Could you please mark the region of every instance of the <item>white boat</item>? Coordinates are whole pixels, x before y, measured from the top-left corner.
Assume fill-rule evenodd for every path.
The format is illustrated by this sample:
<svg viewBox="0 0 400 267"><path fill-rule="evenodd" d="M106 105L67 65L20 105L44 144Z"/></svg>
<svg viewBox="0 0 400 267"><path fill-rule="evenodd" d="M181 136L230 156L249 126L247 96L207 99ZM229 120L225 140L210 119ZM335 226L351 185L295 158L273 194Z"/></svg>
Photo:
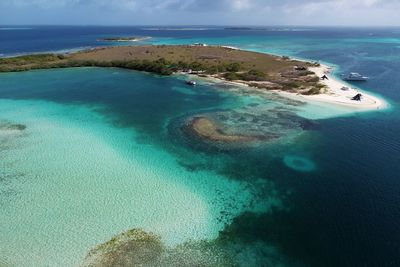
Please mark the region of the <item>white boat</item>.
<svg viewBox="0 0 400 267"><path fill-rule="evenodd" d="M191 80L187 80L189 81L186 81L186 84L194 86L195 84L196 86L196 81Z"/></svg>
<svg viewBox="0 0 400 267"><path fill-rule="evenodd" d="M342 74L342 79L346 81L366 81L370 78L366 76L364 76L356 72L352 72L348 74Z"/></svg>

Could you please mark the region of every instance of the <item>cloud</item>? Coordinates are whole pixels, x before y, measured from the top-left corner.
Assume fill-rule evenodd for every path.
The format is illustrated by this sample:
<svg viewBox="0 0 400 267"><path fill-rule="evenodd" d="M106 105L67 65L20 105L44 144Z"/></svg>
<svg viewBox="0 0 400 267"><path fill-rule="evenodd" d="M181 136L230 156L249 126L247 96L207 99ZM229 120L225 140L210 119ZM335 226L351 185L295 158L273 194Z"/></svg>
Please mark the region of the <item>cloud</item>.
<svg viewBox="0 0 400 267"><path fill-rule="evenodd" d="M0 24L10 21L24 20L28 23L72 23L76 24L83 23L111 23L138 24L142 23L159 24L167 23L188 24L296 24L310 25L341 24L345 23L350 24L358 23L367 24L385 24L400 25L400 18L394 14L400 13L400 0L394 0L271 0L0 0Z"/></svg>
<svg viewBox="0 0 400 267"><path fill-rule="evenodd" d="M196 8L203 10L216 11L215 8L220 11L225 10L256 10L268 8L282 9L287 8L297 8L306 5L310 6L333 7L338 8L340 7L355 8L388 7L399 6L399 0L300 0L296 1L288 0L283 0L279 1L273 0L189 0L1 0L0 3L4 6L24 7L31 6L44 8L63 7L72 7L89 6L114 8L124 8L129 7L133 9L146 8L153 8L165 10L192 10Z"/></svg>

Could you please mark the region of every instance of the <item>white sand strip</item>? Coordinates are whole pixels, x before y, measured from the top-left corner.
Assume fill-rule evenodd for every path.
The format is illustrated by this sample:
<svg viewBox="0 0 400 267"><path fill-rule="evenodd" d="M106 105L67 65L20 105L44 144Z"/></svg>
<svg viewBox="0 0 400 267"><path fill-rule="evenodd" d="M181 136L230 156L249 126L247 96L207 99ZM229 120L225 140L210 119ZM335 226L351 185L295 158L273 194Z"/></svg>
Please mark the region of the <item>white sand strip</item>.
<svg viewBox="0 0 400 267"><path fill-rule="evenodd" d="M316 95L296 95L305 100L309 100L328 103L333 104L342 105L353 108L356 110L371 110L384 109L388 104L382 99L378 97L372 95L353 87L345 82L335 77L331 74L332 69L324 64L319 67L308 68L309 70L314 72L317 76L321 77L325 74L328 78L328 80L321 80L321 82L327 86L324 93ZM362 96L360 101L351 100L353 97L361 92ZM342 90L343 87L347 87L347 90Z"/></svg>
<svg viewBox="0 0 400 267"><path fill-rule="evenodd" d="M332 68L326 65L321 65L318 67L310 67L309 70L315 73L318 77L327 76L329 80L321 80L321 83L326 85L323 93L316 95L305 95L284 91L277 90L265 91L268 92L275 92L285 97L310 103L327 105L332 107L345 108L346 113L358 112L362 111L383 110L389 106L385 100L354 87L344 81L337 78L331 74ZM236 85L249 87L259 91L261 90L254 87L250 87L245 81L228 81L215 76L216 75L208 75L205 77L196 76L203 80L205 79L212 82L223 82ZM363 95L360 101L351 100L353 97L359 93ZM342 90L343 87L347 87L347 90ZM186 73L178 73L180 74L187 75Z"/></svg>

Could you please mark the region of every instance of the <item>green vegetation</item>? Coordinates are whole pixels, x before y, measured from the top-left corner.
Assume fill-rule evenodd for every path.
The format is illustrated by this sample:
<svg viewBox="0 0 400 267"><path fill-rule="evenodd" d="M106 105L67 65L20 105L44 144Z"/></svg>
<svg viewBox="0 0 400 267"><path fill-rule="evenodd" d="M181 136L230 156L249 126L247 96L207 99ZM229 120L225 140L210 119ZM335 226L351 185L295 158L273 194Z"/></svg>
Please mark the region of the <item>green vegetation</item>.
<svg viewBox="0 0 400 267"><path fill-rule="evenodd" d="M240 80L240 75L237 73L233 72L229 72L224 74L224 78L229 81Z"/></svg>
<svg viewBox="0 0 400 267"><path fill-rule="evenodd" d="M322 89L326 88L326 85L319 83L317 84L306 92L302 93L305 95L315 95L320 94Z"/></svg>
<svg viewBox="0 0 400 267"><path fill-rule="evenodd" d="M48 54L38 54L36 55L31 55L21 56L9 58L0 58L0 72L19 71L29 70L33 68L48 68L49 64L63 60L65 57L64 55Z"/></svg>
<svg viewBox="0 0 400 267"><path fill-rule="evenodd" d="M297 74L299 76L305 76L311 75L315 74L311 71L307 70L301 70L303 71L298 71Z"/></svg>
<svg viewBox="0 0 400 267"><path fill-rule="evenodd" d="M212 74L216 77L222 77L230 81L240 80L250 85L266 90L283 90L305 94L318 94L322 88L319 84L319 78L315 76L313 72L307 70L307 67L319 64L299 62L286 57L278 57L270 55L215 46L202 47L196 46L173 46L161 45L159 46L127 46L100 48L64 55L51 54L31 55L0 59L0 72L6 72L25 71L37 69L65 68L76 67L114 67L154 73L161 75L170 75L176 72L190 70L202 75ZM297 66L304 66L302 69Z"/></svg>
<svg viewBox="0 0 400 267"><path fill-rule="evenodd" d="M248 81L265 81L267 76L264 72L257 70L253 69L247 72L242 74L241 76L243 80Z"/></svg>
<svg viewBox="0 0 400 267"><path fill-rule="evenodd" d="M11 58L0 59L0 72L6 72L25 71L37 69L65 68L78 67L115 67L155 73L162 75L171 75L173 71L169 63L163 58L154 61L144 60L118 60L108 61L86 60L74 60L61 55L45 54L47 55L34 55Z"/></svg>
<svg viewBox="0 0 400 267"><path fill-rule="evenodd" d="M98 64L97 66L104 67L104 63L105 64L111 67L115 67L135 70L156 73L162 75L170 75L174 72L173 71L170 64L163 58L160 59L155 61L143 60L135 60L119 61L117 60L109 62L101 62L99 66Z"/></svg>
<svg viewBox="0 0 400 267"><path fill-rule="evenodd" d="M318 76L312 75L314 76L309 76L304 80L307 82L317 83L321 80L320 79Z"/></svg>
<svg viewBox="0 0 400 267"><path fill-rule="evenodd" d="M286 90L291 90L299 88L302 85L295 81L290 81L282 84L283 88L281 89Z"/></svg>
<svg viewBox="0 0 400 267"><path fill-rule="evenodd" d="M226 71L239 71L241 67L239 63L232 63L227 65L223 64L215 66L208 66L197 61L194 61L189 63L182 61L175 63L170 62L162 57L155 60L151 60L145 59L141 60L137 59L129 60L115 60L109 61L87 60L74 59L64 55L48 54L42 54L40 55L32 55L0 59L0 72L8 72L25 71L37 69L65 68L74 67L113 67L129 69L154 73L162 75L170 75L177 71L185 69L190 69L194 71L203 71L210 74L214 74Z"/></svg>
<svg viewBox="0 0 400 267"><path fill-rule="evenodd" d="M238 63L232 63L226 66L226 71L231 72L236 72L240 71L241 67L242 66Z"/></svg>
<svg viewBox="0 0 400 267"><path fill-rule="evenodd" d="M257 70L252 69L252 70L243 73L233 72L228 72L224 74L224 78L230 81L236 80L251 81L265 81L267 80L267 76L264 72Z"/></svg>
<svg viewBox="0 0 400 267"><path fill-rule="evenodd" d="M39 54L35 55L28 55L9 58L0 58L0 65L7 64L22 65L40 63L46 63L54 61L57 61L65 58L65 56L63 55L49 54Z"/></svg>

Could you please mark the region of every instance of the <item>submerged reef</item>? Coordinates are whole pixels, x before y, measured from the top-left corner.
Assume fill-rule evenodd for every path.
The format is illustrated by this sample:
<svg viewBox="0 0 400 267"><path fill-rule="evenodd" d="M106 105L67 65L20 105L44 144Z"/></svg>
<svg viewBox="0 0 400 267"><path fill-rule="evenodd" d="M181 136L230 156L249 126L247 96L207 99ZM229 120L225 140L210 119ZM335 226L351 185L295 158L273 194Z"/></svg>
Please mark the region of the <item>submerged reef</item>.
<svg viewBox="0 0 400 267"><path fill-rule="evenodd" d="M180 127L187 138L223 149L230 149L257 146L270 143L283 137L293 137L306 131L314 130L318 127L315 122L297 116L292 110L282 107L267 107L263 105L251 104L240 109L219 111L212 111L205 113L195 114L189 115L184 118L180 118ZM175 126L178 123L173 122Z"/></svg>
<svg viewBox="0 0 400 267"><path fill-rule="evenodd" d="M150 233L135 229L133 229L114 237L109 241L101 245L90 251L82 266L126 266L154 266L158 263L165 248L160 239L160 238Z"/></svg>
<svg viewBox="0 0 400 267"><path fill-rule="evenodd" d="M110 240L97 246L88 253L81 267L131 267L135 266L150 267L185 267L189 266L206 267L237 267L244 266L248 267L271 266L299 266L282 254L281 248L268 242L271 236L266 233L262 222L259 221L260 218L264 219L266 214L262 215L257 215L253 213L244 213L222 231L216 239L208 241L204 240L196 241L189 241L174 247L169 247L164 244L159 236L144 231L140 229L133 229L114 237ZM253 236L259 229L264 231L259 238ZM242 222L246 218L251 220L248 222ZM255 229L249 231L250 227ZM273 233L271 229L268 233Z"/></svg>
<svg viewBox="0 0 400 267"><path fill-rule="evenodd" d="M0 151L9 148L10 144L10 140L14 140L14 137L18 136L27 128L26 125L20 124L15 124L8 121L2 120L0 120Z"/></svg>
<svg viewBox="0 0 400 267"><path fill-rule="evenodd" d="M20 124L14 124L10 122L6 121L1 121L0 119L0 131L22 131L26 129L27 128L26 125Z"/></svg>
<svg viewBox="0 0 400 267"><path fill-rule="evenodd" d="M9 162L6 160L4 160L8 154L8 152L13 150L19 147L20 145L17 140L22 136L25 129L27 128L26 125L20 124L16 124L9 121L4 120L0 120L0 184L0 195L6 195L13 196L18 193L14 188L10 187L11 182L16 179L26 176L23 172L16 170L15 165L15 161ZM3 267L2 263L0 258L0 267ZM0 201L0 207L2 204Z"/></svg>
<svg viewBox="0 0 400 267"><path fill-rule="evenodd" d="M210 242L203 241L197 242L190 242L179 245L173 248L167 247L158 236L139 229L133 229L116 236L109 241L98 246L89 252L81 267L130 267L134 266L151 267L157 267L202 266L207 267L222 266L236 266L224 251L220 249Z"/></svg>
<svg viewBox="0 0 400 267"><path fill-rule="evenodd" d="M257 136L237 134L232 134L225 132L222 128L218 126L216 122L211 119L204 117L195 117L190 121L188 126L189 130L198 136L206 139L211 141L220 142L232 143L233 142L239 143L246 142L252 142L266 139L262 136Z"/></svg>

